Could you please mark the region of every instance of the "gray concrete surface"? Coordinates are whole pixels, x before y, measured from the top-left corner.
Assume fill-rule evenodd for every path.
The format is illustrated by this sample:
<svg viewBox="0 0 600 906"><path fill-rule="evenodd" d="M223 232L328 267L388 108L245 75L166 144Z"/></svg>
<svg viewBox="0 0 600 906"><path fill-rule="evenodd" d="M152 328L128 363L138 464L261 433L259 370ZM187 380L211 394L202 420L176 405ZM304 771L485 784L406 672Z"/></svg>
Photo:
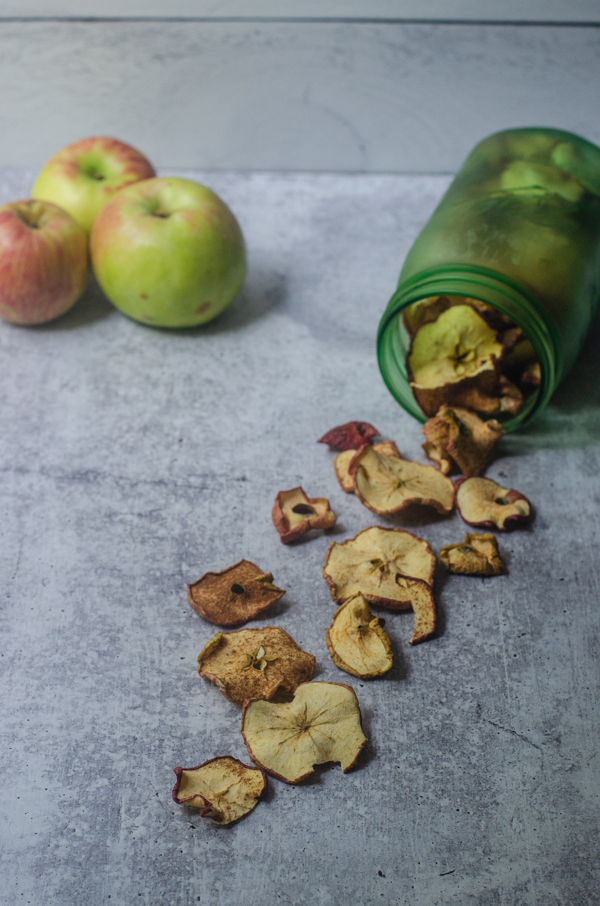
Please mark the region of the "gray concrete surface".
<svg viewBox="0 0 600 906"><path fill-rule="evenodd" d="M227 313L202 330L173 332L145 328L119 315L92 286L73 312L46 328L26 329L0 324L1 667L1 897L5 906L270 906L281 904L320 906L592 906L598 897L600 741L598 735L600 372L598 323L577 365L544 416L529 430L504 442L488 474L528 495L537 509L533 527L499 537L509 573L493 580L438 576L436 589L443 616L438 638L411 650L411 614L389 614L387 624L396 655L391 675L362 683L333 667L324 640L334 607L320 572L327 546L373 523L407 525L438 548L465 536L462 519L407 515L394 521L375 517L336 485L328 449L314 442L327 428L353 418L370 420L408 456L421 459L419 426L392 401L379 376L374 355L375 330L407 249L447 184L447 177L289 175L197 173L232 205L247 236L250 258L248 285ZM185 584L243 557L253 559L289 591L266 621L284 628L317 659L316 678L351 682L360 700L369 744L356 770L344 776L338 766L318 770L314 780L293 788L273 779L267 800L233 828L217 828L172 801L173 769L226 753L248 758L239 729L240 710L195 673L196 654L215 631L187 606ZM310 495L328 495L339 520L335 529L288 548L280 544L269 515L275 492L301 483ZM28 194L30 174L4 171L0 184L2 200Z"/></svg>

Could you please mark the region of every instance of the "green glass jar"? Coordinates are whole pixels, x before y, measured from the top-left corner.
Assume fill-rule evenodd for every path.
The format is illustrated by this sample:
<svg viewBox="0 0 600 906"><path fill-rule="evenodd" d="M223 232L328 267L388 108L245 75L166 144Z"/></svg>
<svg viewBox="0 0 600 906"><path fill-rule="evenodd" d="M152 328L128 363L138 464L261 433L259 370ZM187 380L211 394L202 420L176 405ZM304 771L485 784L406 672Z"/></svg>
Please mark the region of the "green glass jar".
<svg viewBox="0 0 600 906"><path fill-rule="evenodd" d="M426 419L411 392L407 363L410 341L401 313L410 306L431 296L446 295L473 298L496 308L522 328L534 348L541 368L541 381L517 415L503 417L505 430L513 430L540 413L577 357L590 326L600 295L600 148L575 135L553 129L529 128L504 131L486 138L472 151L407 256L397 286L378 328L378 355L380 370L388 388L402 406L422 422Z"/></svg>

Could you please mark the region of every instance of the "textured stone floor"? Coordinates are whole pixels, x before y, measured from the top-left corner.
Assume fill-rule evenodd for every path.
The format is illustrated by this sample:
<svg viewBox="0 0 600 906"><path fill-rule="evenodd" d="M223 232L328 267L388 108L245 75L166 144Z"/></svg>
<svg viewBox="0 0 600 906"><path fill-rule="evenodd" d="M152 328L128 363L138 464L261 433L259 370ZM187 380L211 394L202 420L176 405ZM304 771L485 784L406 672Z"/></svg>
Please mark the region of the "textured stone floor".
<svg viewBox="0 0 600 906"><path fill-rule="evenodd" d="M377 323L395 284L403 256L448 183L447 177L195 174L223 195L237 213L248 241L250 268L246 289L229 310L205 329L171 332L146 328L119 315L93 285L73 311L54 324L31 330L0 324L0 520L1 624L2 903L38 906L192 906L342 906L577 906L598 903L600 741L598 734L600 535L600 328L597 324L579 362L543 417L527 431L504 441L488 475L528 495L537 509L532 527L499 537L509 573L493 580L437 576L442 622L438 638L411 650L412 615L389 613L386 626L394 643L395 668L383 679L364 683L337 670L326 651L325 636L334 608L320 571L328 545L372 524L405 525L438 548L465 536L460 516L377 518L337 486L328 449L314 441L332 426L356 417L373 423L409 457L421 458L419 426L393 402L379 375L373 347ZM316 679L349 682L358 693L369 743L356 770L344 776L337 765L319 770L310 782L294 787L272 780L267 800L238 825L219 829L171 801L174 770L226 752L247 760L237 709L195 672L196 654L215 631L186 604L186 583L243 557L253 559L289 591L263 624L282 626L317 659ZM269 518L275 492L302 484L310 495L328 495L339 520L334 530L289 547L282 546ZM30 173L5 170L0 181L2 200L28 195Z"/></svg>

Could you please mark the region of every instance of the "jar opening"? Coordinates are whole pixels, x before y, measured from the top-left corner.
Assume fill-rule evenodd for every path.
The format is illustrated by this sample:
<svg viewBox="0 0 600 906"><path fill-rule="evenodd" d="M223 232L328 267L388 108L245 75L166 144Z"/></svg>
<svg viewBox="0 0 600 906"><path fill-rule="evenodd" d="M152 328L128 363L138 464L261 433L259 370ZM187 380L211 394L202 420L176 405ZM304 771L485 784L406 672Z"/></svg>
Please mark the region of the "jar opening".
<svg viewBox="0 0 600 906"><path fill-rule="evenodd" d="M389 304L380 324L378 336L378 356L381 373L388 388L400 404L417 419L424 422L427 418L413 394L407 361L412 339L410 313L426 300L442 297L454 297L457 301L463 298L478 301L516 324L531 343L540 366L540 384L528 394L517 412L481 413L483 417L494 417L503 423L506 432L510 432L528 422L543 409L560 380L562 369L562 350L556 330L548 315L536 299L503 275L482 267L454 265L429 269L400 284ZM467 374L469 363L463 368L461 350L457 350L455 359Z"/></svg>

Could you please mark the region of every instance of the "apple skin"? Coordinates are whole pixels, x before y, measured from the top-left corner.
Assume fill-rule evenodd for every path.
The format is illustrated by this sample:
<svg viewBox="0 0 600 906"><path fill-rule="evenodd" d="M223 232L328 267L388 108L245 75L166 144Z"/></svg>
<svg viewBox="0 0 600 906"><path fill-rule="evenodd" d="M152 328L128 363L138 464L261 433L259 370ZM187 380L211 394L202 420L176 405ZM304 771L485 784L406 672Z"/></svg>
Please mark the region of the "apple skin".
<svg viewBox="0 0 600 906"><path fill-rule="evenodd" d="M243 285L246 272L246 258L244 240L239 224L226 204L211 190L192 180L175 177L147 179L124 188L103 208L93 227L90 240L92 264L97 279L108 299L122 312L137 321L158 327L187 328L206 323L221 313L233 300Z"/></svg>
<svg viewBox="0 0 600 906"><path fill-rule="evenodd" d="M21 325L43 324L60 316L73 306L85 288L88 272L88 243L85 231L68 213L56 205L43 201L30 199L10 203L0 207L0 317L6 321Z"/></svg>
<svg viewBox="0 0 600 906"><path fill-rule="evenodd" d="M47 161L34 183L32 194L33 198L49 201L67 210L89 234L96 216L109 199L120 189L134 182L156 176L155 171L151 163L136 149L116 139L108 137L90 137L76 142L64 148Z"/></svg>

